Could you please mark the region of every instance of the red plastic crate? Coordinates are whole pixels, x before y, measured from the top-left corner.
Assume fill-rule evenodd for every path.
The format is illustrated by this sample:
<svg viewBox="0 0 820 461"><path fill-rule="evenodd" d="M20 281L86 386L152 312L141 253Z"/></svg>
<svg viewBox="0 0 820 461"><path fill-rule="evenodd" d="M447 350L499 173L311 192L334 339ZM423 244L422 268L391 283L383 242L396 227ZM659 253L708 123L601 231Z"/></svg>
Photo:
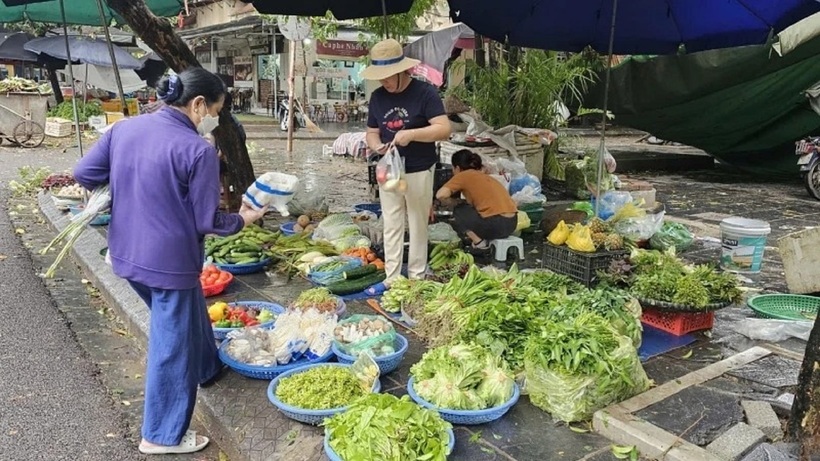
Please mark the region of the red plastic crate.
<svg viewBox="0 0 820 461"><path fill-rule="evenodd" d="M644 308L641 320L645 324L657 328L677 336L681 336L691 332L710 329L714 326L714 312L697 313L691 312L663 312Z"/></svg>

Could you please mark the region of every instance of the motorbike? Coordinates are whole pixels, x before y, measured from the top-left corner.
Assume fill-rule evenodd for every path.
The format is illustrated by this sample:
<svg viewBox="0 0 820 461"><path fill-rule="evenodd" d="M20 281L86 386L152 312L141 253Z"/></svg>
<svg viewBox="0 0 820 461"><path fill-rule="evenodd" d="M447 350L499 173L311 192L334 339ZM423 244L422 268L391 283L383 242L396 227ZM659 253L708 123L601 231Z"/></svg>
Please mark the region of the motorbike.
<svg viewBox="0 0 820 461"><path fill-rule="evenodd" d="M278 113L280 120L280 129L283 131L288 131L288 125L290 108L287 100L281 100ZM295 102L295 110L293 119L295 123L294 127L294 131L298 130L298 128L306 128L306 123L302 113L302 109L297 99Z"/></svg>
<svg viewBox="0 0 820 461"><path fill-rule="evenodd" d="M820 136L816 137L807 137L795 143L795 154L799 157L797 162L800 171L801 177L805 183L807 191L815 200L820 200Z"/></svg>

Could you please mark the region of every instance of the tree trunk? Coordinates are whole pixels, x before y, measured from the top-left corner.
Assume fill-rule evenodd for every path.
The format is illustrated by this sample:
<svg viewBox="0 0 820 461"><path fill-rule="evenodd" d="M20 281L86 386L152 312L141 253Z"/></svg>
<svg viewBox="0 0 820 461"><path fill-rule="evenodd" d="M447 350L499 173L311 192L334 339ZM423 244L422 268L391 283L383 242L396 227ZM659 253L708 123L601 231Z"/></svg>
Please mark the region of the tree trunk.
<svg viewBox="0 0 820 461"><path fill-rule="evenodd" d="M802 452L801 459L805 460L816 459L820 454L820 392L814 392L820 389L820 322L815 321L807 345L798 381L798 387L796 391L788 428L788 435L790 439L801 443Z"/></svg>
<svg viewBox="0 0 820 461"><path fill-rule="evenodd" d="M175 32L170 22L151 13L142 0L106 0L107 4L123 18L131 28L150 48L156 52L171 69L178 73L189 67L201 67L194 54ZM228 199L229 208L235 212L240 207L242 194L256 179L246 146L241 139L238 125L233 120L230 107L226 105L220 113L220 123L214 134L225 157L227 165L224 182Z"/></svg>
<svg viewBox="0 0 820 461"><path fill-rule="evenodd" d="M486 63L484 47L484 41L482 36L476 33L474 38L475 42L475 59L477 67L485 67Z"/></svg>
<svg viewBox="0 0 820 461"><path fill-rule="evenodd" d="M57 76L56 66L47 63L46 68L50 83L52 87L57 104L61 104L64 100L59 82Z"/></svg>

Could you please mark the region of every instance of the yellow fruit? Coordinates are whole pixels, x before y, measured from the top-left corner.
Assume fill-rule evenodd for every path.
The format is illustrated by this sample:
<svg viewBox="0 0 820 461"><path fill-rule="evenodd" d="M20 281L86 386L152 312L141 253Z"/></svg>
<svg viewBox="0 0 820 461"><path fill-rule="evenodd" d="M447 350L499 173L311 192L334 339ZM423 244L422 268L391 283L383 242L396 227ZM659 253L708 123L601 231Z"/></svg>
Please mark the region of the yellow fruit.
<svg viewBox="0 0 820 461"><path fill-rule="evenodd" d="M556 227L547 237L548 241L554 245L563 245L567 240L570 234L570 230L563 220L558 223Z"/></svg>
<svg viewBox="0 0 820 461"><path fill-rule="evenodd" d="M223 302L218 302L208 308L209 317L212 322L216 322L224 319L227 313L227 304Z"/></svg>

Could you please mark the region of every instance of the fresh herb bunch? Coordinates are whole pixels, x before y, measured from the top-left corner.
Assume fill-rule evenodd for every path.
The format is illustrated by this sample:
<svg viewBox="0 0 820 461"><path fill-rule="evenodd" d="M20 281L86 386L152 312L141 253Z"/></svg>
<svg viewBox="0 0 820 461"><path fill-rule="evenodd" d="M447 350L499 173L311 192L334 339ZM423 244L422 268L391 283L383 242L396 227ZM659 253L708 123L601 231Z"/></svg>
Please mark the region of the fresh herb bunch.
<svg viewBox="0 0 820 461"><path fill-rule="evenodd" d="M395 461L412 460L445 461L449 451L449 430L453 427L442 419L437 412L425 409L410 401L408 396L399 398L389 394L370 394L353 403L346 411L326 420L324 424L329 437L329 445L342 461L374 460Z"/></svg>
<svg viewBox="0 0 820 461"><path fill-rule="evenodd" d="M640 298L669 302L701 309L715 303L736 303L743 297L737 279L733 274L719 272L711 265L687 265L676 256L673 246L669 250L662 252L655 250L634 250L630 256L629 264L613 263L605 280L609 282L628 286L631 293Z"/></svg>
<svg viewBox="0 0 820 461"><path fill-rule="evenodd" d="M285 378L280 381L276 389L276 396L284 403L294 407L315 410L321 410L344 407L366 393L360 382L347 367L329 366L319 366Z"/></svg>

